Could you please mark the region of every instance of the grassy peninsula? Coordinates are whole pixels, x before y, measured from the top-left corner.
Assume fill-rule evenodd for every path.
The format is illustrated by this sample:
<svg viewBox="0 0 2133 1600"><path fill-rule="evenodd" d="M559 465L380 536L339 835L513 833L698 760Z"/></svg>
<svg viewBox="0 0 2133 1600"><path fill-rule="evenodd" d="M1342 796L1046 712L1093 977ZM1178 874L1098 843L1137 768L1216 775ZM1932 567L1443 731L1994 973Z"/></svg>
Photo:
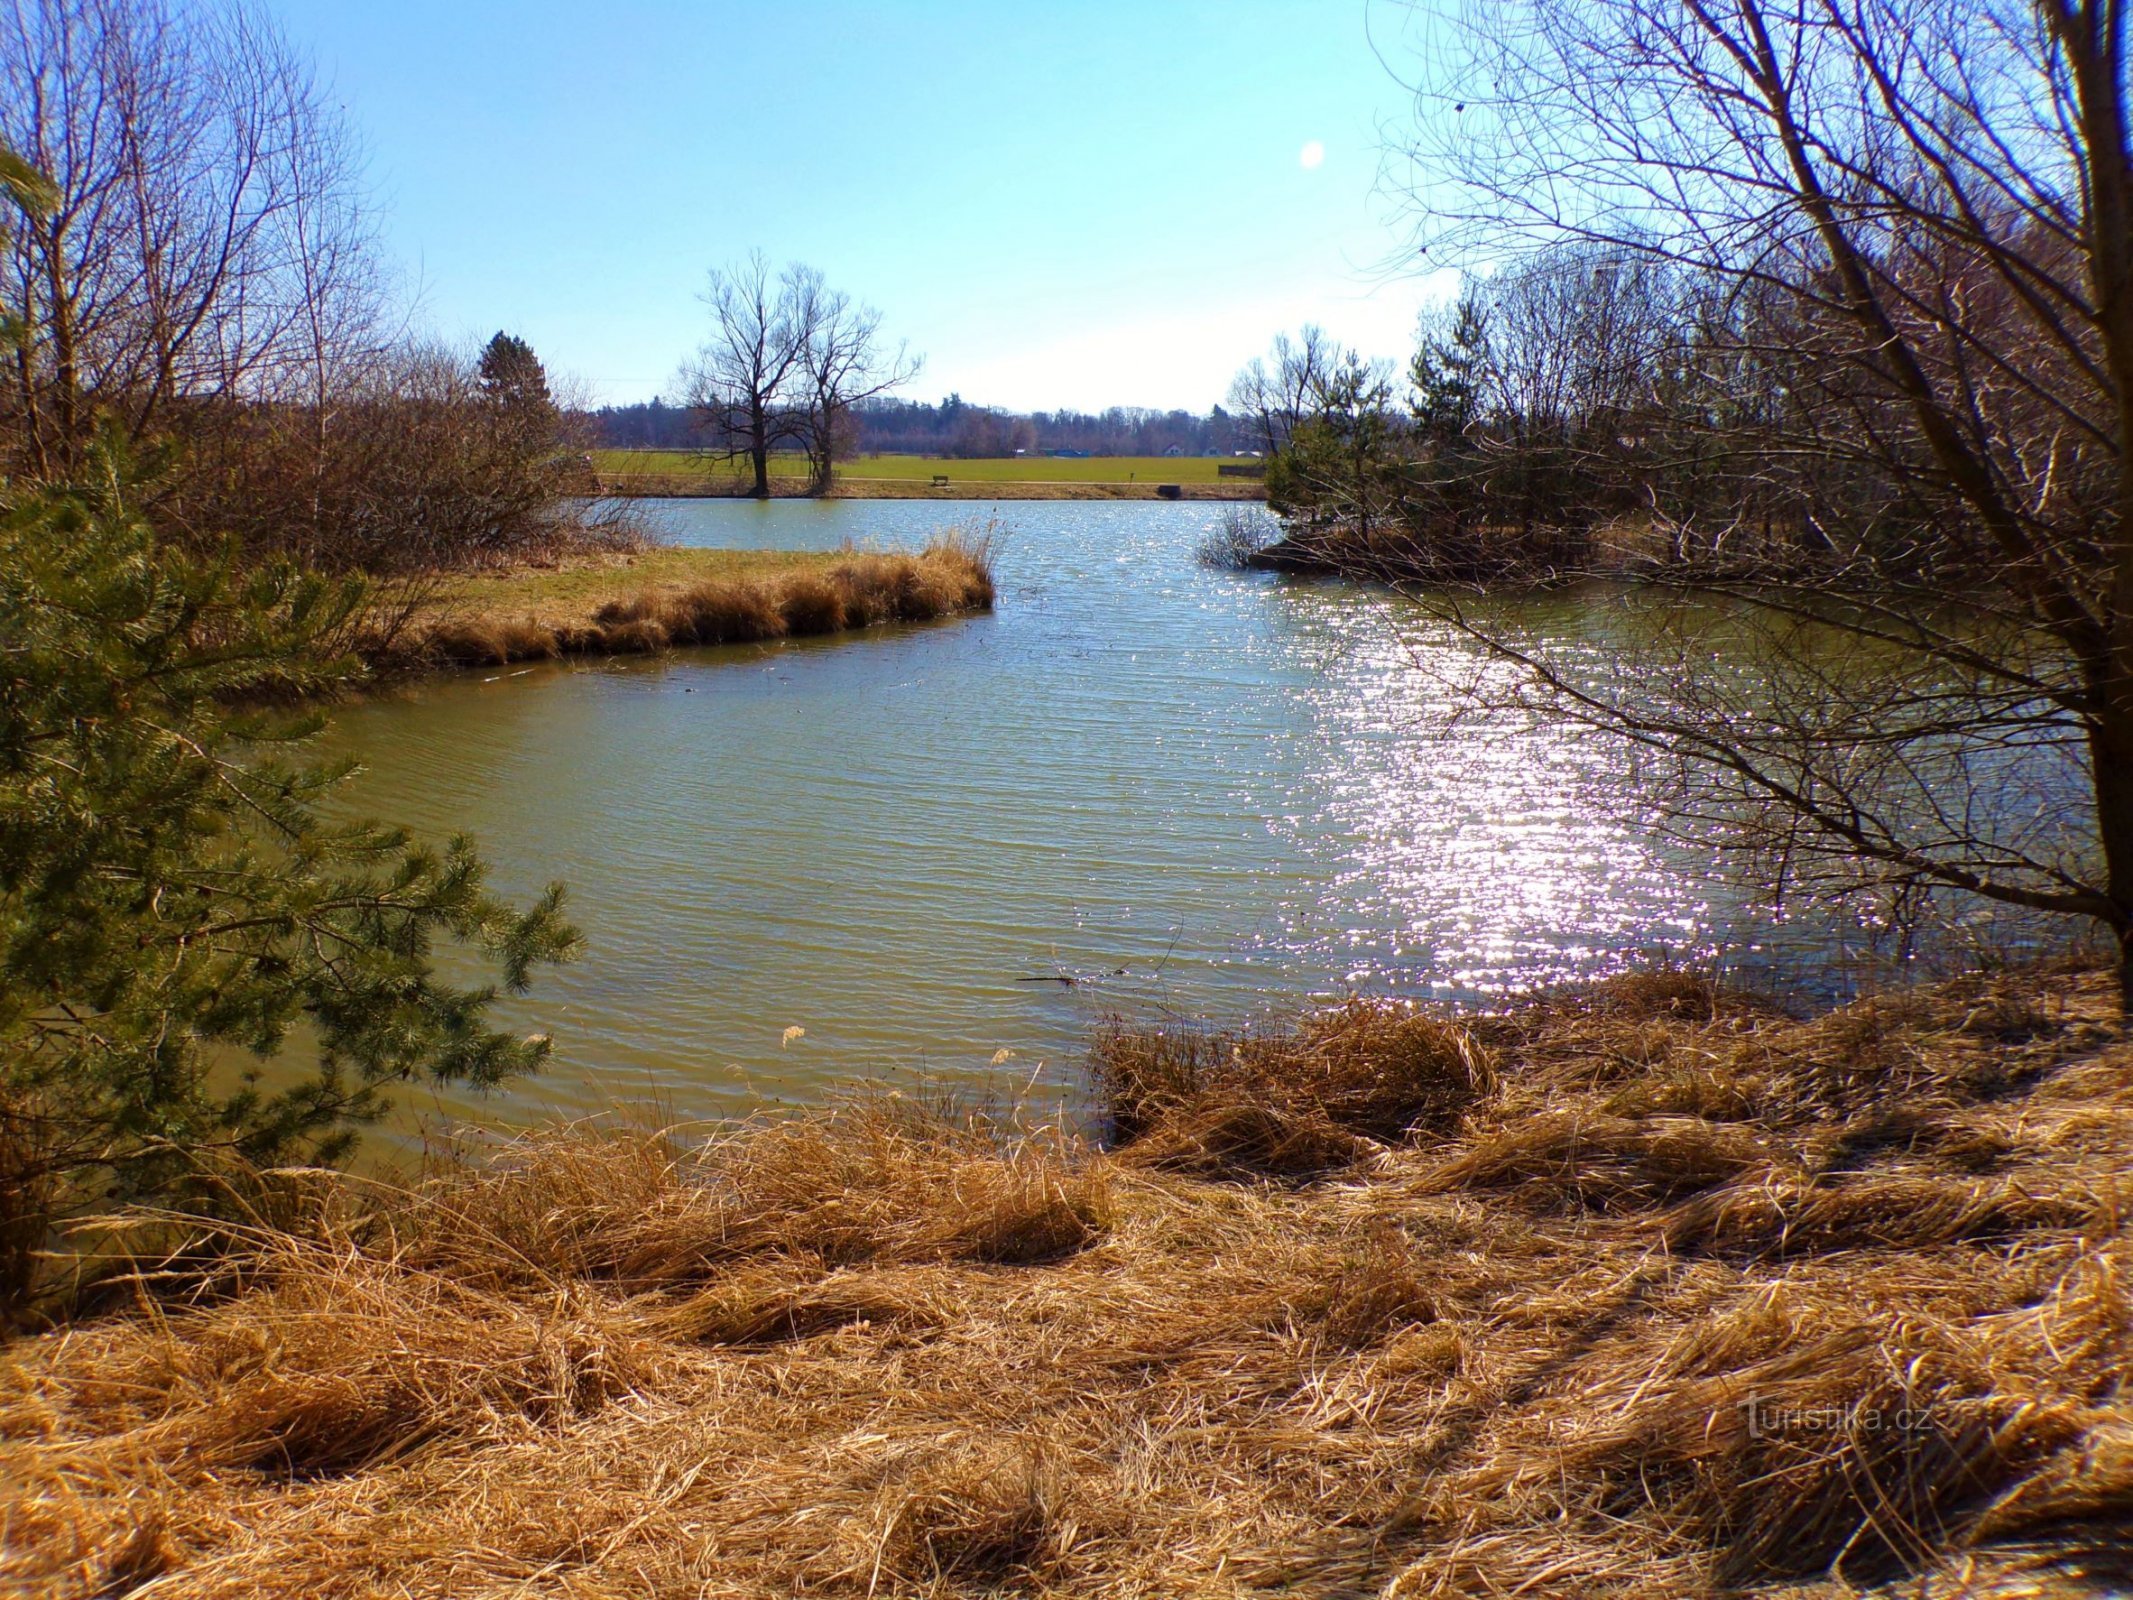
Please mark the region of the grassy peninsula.
<svg viewBox="0 0 2133 1600"><path fill-rule="evenodd" d="M1967 980L1798 1020L1680 973L1647 973L1475 1018L1358 1003L1255 1036L1115 1029L1091 1056L1111 1135L1102 1147L893 1094L721 1131L706 1141L583 1126L530 1136L396 1192L313 1171L253 1180L221 1245L106 1295L107 1313L14 1345L1 1408L6 1581L20 1594L356 1594L491 1595L656 1595L1843 1594L1900 1577L1966 1595L2091 1592L2133 1485L2121 1388L2133 1311L2120 1177L2133 1162L2133 1055L2106 975L2066 971Z"/></svg>
<svg viewBox="0 0 2133 1600"><path fill-rule="evenodd" d="M658 548L567 557L543 567L519 566L493 573L461 574L427 585L400 603L387 653L398 664L493 665L574 655L645 653L675 645L737 643L830 633L882 623L924 621L990 607L993 597L990 555L984 543L950 532L916 552L847 550L819 553Z"/></svg>

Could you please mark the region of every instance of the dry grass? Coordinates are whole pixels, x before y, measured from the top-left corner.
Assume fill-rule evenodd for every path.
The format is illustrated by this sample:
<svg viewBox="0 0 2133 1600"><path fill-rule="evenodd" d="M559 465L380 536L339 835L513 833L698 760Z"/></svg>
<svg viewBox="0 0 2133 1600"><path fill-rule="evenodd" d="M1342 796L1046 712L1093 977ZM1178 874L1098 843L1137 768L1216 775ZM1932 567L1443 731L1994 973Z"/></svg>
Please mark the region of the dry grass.
<svg viewBox="0 0 2133 1600"><path fill-rule="evenodd" d="M952 531L917 552L844 551L821 555L775 552L656 551L558 571L469 580L425 605L393 645L398 658L416 663L487 666L573 655L651 653L675 646L744 643L829 633L886 622L920 622L990 607L994 598L988 541Z"/></svg>
<svg viewBox="0 0 2133 1600"><path fill-rule="evenodd" d="M1443 1128L1494 1088L1496 1074L1489 1052L1466 1027L1393 1003L1357 1000L1285 1028L1241 1035L1185 1029L1106 1028L1093 1043L1092 1068L1116 1136L1137 1159L1177 1170L1305 1175L1347 1163L1369 1139L1392 1140L1419 1126Z"/></svg>
<svg viewBox="0 0 2133 1600"><path fill-rule="evenodd" d="M2101 977L2052 974L1958 984L1798 1022L1660 975L1465 1022L1361 1004L1249 1036L1109 1032L1097 1051L1120 1142L1103 1151L886 1096L684 1142L628 1129L562 1129L520 1139L381 1202L310 1176L273 1228L235 1241L205 1294L161 1298L11 1346L0 1400L0 1586L29 1595L1252 1595L1832 1595L1890 1582L1900 1594L2110 1593L2133 1559L2133 1414L2121 1390L2133 1348L2133 1258L2117 1187L2133 1161L2133 1054Z"/></svg>

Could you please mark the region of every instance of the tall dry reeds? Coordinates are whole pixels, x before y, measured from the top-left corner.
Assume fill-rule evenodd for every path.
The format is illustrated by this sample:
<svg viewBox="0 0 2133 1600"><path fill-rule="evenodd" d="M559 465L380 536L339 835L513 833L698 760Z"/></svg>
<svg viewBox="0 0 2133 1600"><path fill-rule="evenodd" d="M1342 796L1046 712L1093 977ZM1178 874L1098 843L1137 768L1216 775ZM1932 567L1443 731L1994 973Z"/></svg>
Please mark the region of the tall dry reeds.
<svg viewBox="0 0 2133 1600"><path fill-rule="evenodd" d="M2133 1260L2119 1184L2133 1164L2133 1053L2102 975L2031 975L1955 984L1799 1022L1678 975L1652 975L1465 1020L1363 1002L1242 1035L1111 1029L1097 1053L1118 1143L1102 1150L885 1095L687 1140L614 1126L529 1133L408 1191L367 1198L317 1174L262 1178L298 1196L140 1289L137 1305L12 1345L0 1388L0 1584L38 1595L424 1594L916 1594L1836 1595L1899 1578L1908 1592L2057 1593L2123 1562L2133 1459L2122 1384L2133 1350Z"/></svg>

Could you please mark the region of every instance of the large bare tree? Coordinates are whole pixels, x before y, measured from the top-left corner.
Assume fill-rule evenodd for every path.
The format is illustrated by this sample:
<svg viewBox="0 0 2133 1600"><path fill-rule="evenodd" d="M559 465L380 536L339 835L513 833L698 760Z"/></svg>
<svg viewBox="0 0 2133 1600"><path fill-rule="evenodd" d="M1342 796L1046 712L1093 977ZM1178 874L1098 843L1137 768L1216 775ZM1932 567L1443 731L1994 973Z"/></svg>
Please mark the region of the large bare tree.
<svg viewBox="0 0 2133 1600"><path fill-rule="evenodd" d="M826 493L832 484L835 459L848 443L854 407L887 394L913 380L924 361L901 342L891 349L881 331L881 314L872 307L852 301L846 293L828 286L819 270L796 266L790 273L798 326L803 330L799 361L804 390L804 435L809 460L811 493Z"/></svg>
<svg viewBox="0 0 2133 1600"><path fill-rule="evenodd" d="M22 308L25 337L8 347L0 377L0 473L61 480L80 464L96 434L117 434L147 472L138 492L160 535L396 578L512 558L577 537L583 519L569 498L587 479L569 428L557 409L497 405L464 357L410 340L397 318L366 209L360 146L303 61L250 0L14 0L0 9L0 137L52 181L0 251L0 295Z"/></svg>
<svg viewBox="0 0 2133 1600"><path fill-rule="evenodd" d="M755 251L734 266L713 269L703 298L712 315L711 333L683 374L687 398L707 436L730 456L744 456L750 464L754 497L769 498L769 457L777 447L805 440L804 357L810 333L810 278L803 269L775 273L765 253Z"/></svg>
<svg viewBox="0 0 2133 1600"><path fill-rule="evenodd" d="M759 250L734 266L713 270L704 299L712 314L711 333L683 374L684 388L700 429L726 455L748 460L755 497L769 496L769 457L780 446L798 446L808 454L810 492L828 491L837 454L844 448L854 406L908 383L923 364L903 344L890 349L881 332L881 314L829 285L820 270L796 262L776 271Z"/></svg>
<svg viewBox="0 0 2133 1600"><path fill-rule="evenodd" d="M1435 260L1492 258L1569 241L1662 263L1692 285L1704 312L1678 370L1761 384L1754 405L1718 382L1700 415L1726 435L1759 517L1780 504L1793 562L1671 570L1681 603L1654 620L1643 670L1593 672L1570 653L1480 630L1529 666L1540 699L1667 754L1791 866L1818 859L1902 896L1948 888L2007 905L2093 919L2116 937L2133 999L2133 398L2133 146L2128 127L2127 5L2117 0L1528 0L1528 4L1447 5L1428 14L1417 155L1428 251ZM1724 594L1764 670L1736 674L1716 664L1700 595ZM1728 530L1706 528L1702 548L1725 550Z"/></svg>

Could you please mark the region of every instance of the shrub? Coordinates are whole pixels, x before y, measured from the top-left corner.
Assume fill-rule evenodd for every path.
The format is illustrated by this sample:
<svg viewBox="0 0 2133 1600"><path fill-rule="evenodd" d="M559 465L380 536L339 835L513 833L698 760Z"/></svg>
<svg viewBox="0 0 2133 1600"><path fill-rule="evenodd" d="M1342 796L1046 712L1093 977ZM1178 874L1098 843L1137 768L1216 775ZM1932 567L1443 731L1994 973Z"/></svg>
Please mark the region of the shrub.
<svg viewBox="0 0 2133 1600"><path fill-rule="evenodd" d="M1221 570L1244 570L1252 566L1254 557L1281 540L1284 531L1278 518L1258 507L1233 506L1225 510L1217 526L1205 534L1195 553L1202 564Z"/></svg>

